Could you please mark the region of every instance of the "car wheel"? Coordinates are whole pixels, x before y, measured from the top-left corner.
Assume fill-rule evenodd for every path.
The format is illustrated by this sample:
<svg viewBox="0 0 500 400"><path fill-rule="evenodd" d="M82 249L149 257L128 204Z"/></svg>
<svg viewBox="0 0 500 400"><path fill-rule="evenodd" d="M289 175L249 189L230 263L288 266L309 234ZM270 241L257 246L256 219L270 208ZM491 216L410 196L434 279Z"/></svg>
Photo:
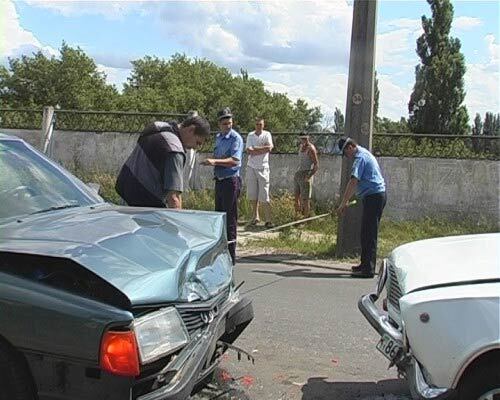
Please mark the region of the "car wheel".
<svg viewBox="0 0 500 400"><path fill-rule="evenodd" d="M6 345L0 342L0 400L35 400L34 385L26 364L21 355Z"/></svg>
<svg viewBox="0 0 500 400"><path fill-rule="evenodd" d="M500 398L500 370L497 363L489 361L491 362L483 364L478 368L475 368L466 375L459 386L458 395L458 400L495 400Z"/></svg>

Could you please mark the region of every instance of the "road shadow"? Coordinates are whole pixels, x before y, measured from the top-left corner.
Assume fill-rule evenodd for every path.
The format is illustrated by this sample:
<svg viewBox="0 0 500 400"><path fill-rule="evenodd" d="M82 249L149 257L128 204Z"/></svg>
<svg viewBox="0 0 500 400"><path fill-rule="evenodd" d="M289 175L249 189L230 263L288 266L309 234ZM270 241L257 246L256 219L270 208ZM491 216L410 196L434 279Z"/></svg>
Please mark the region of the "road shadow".
<svg viewBox="0 0 500 400"><path fill-rule="evenodd" d="M270 274L285 278L296 277L306 278L337 279L342 279L347 278L352 279L351 275L348 271L342 270L344 272L332 273L327 273L311 272L311 270L307 268L303 268L299 269L290 270L282 271L258 270L252 270L252 272L266 274Z"/></svg>
<svg viewBox="0 0 500 400"><path fill-rule="evenodd" d="M238 263L256 264L269 263L281 264L293 266L305 266L303 262L306 262L308 267L318 268L330 270L341 271L346 271L346 268L337 267L331 266L327 266L320 264L314 263L313 259L295 254L289 254L269 255L263 254L261 255L257 255L245 256L238 259Z"/></svg>
<svg viewBox="0 0 500 400"><path fill-rule="evenodd" d="M313 377L308 379L307 383L302 388L302 400L354 400L373 399L377 396L381 396L389 394L394 395L387 398L396 399L410 399L408 390L405 380L393 379L383 380L376 382L327 382L324 377ZM402 397L395 397L399 395Z"/></svg>
<svg viewBox="0 0 500 400"><path fill-rule="evenodd" d="M299 254L287 253L271 254L261 253L259 254L254 254L246 256L239 258L240 262L253 263L260 263L264 260L270 263L280 263L284 261L299 260L311 260L311 258Z"/></svg>

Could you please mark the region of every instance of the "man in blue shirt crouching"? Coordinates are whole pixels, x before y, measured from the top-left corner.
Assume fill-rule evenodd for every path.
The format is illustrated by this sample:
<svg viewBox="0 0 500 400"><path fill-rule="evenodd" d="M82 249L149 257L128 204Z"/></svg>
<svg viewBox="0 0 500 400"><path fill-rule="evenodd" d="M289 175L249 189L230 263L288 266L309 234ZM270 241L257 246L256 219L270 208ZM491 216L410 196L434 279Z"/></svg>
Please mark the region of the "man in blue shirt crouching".
<svg viewBox="0 0 500 400"><path fill-rule="evenodd" d="M234 266L235 260L238 214L238 199L241 189L241 183L240 172L243 149L243 140L239 133L232 129L233 123L231 110L227 107L218 112L219 131L216 137L214 153L214 158L208 158L202 162L203 165L214 166L215 192L215 211L219 211L226 212L226 223L228 247Z"/></svg>
<svg viewBox="0 0 500 400"><path fill-rule="evenodd" d="M385 182L378 163L375 157L366 149L356 143L353 139L346 137L341 137L338 142L337 146L338 152L345 156L354 160L351 172L351 177L348 182L337 211L339 215L343 214L352 196L356 192L358 198L362 200L363 210L361 228L361 264L352 268L352 275L365 278L373 278L375 269L378 233L381 216L386 203L386 193Z"/></svg>

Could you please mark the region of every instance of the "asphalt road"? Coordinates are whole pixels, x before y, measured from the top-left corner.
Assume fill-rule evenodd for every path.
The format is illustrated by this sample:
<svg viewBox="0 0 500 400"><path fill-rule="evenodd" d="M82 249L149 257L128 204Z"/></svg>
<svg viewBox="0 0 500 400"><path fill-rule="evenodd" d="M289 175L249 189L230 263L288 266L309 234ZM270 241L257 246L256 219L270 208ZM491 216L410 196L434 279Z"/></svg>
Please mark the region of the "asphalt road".
<svg viewBox="0 0 500 400"><path fill-rule="evenodd" d="M347 275L346 265L335 264L318 266L297 264L292 260L279 263L260 262L244 258L237 266L235 272L237 282L246 281L239 291L253 299L255 319L235 343L256 358L254 366L244 357L239 362L236 353L230 352L226 354L214 381L193 399L278 400L410 400L405 382L398 379L395 369L387 370L388 362L375 348L378 336L356 308L359 296L372 290L376 280L353 279Z"/></svg>

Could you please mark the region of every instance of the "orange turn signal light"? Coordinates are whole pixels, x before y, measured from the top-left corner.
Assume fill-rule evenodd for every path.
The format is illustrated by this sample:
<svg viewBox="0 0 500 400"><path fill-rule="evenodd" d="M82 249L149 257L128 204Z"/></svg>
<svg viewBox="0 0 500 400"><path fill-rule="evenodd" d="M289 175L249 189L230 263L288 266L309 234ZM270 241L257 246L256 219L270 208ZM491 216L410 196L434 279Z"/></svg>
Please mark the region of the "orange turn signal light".
<svg viewBox="0 0 500 400"><path fill-rule="evenodd" d="M100 361L100 365L102 369L115 375L128 376L137 376L140 374L139 363L138 349L135 335L133 331L107 331L104 335L101 342Z"/></svg>

